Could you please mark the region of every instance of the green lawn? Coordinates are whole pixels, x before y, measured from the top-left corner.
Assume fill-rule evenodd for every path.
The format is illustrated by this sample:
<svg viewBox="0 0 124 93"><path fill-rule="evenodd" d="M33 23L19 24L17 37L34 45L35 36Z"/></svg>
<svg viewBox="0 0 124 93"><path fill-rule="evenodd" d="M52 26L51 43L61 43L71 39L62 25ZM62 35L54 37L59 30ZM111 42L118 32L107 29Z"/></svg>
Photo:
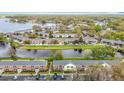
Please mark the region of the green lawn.
<svg viewBox="0 0 124 93"><path fill-rule="evenodd" d="M76 57L67 57L69 58L64 58L61 60L109 60L120 59L124 59L122 58L116 58L112 57L108 58L90 58ZM7 57L5 58L0 58L0 62L2 60L46 60L50 61L55 60L51 57L46 57L32 58L13 58Z"/></svg>
<svg viewBox="0 0 124 93"><path fill-rule="evenodd" d="M111 60L118 59L113 57L105 58L89 58L77 57L70 57L66 58L63 58L63 60Z"/></svg>
<svg viewBox="0 0 124 93"><path fill-rule="evenodd" d="M21 45L17 42L13 42L13 46L18 47Z"/></svg>
<svg viewBox="0 0 124 93"><path fill-rule="evenodd" d="M26 45L22 48L25 49L42 49L40 50L45 49L86 49L99 48L104 47L104 45Z"/></svg>
<svg viewBox="0 0 124 93"><path fill-rule="evenodd" d="M29 58L31 57L27 58L23 58L19 57L15 58L7 57L1 57L0 60L53 60L53 58L51 57L45 57L33 58Z"/></svg>
<svg viewBox="0 0 124 93"><path fill-rule="evenodd" d="M120 48L117 48L117 50L124 51L124 47Z"/></svg>

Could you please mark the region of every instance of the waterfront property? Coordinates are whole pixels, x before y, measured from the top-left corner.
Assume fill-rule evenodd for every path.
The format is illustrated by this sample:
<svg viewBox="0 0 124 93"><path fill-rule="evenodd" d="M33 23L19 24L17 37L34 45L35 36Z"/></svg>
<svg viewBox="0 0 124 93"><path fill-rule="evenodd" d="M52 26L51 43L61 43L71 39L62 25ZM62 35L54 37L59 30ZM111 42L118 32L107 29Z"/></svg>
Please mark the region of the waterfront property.
<svg viewBox="0 0 124 93"><path fill-rule="evenodd" d="M0 69L2 69L6 72L7 71L17 71L18 69L22 69L22 71L34 71L35 69L39 69L41 71L47 71L48 67L47 69L47 61L46 60L32 61L27 61L29 60L25 61L27 60L17 61L11 61L7 60L9 61L5 60L7 61L0 61Z"/></svg>
<svg viewBox="0 0 124 93"><path fill-rule="evenodd" d="M98 40L94 38L88 37L84 37L83 40L84 40L86 44L97 44Z"/></svg>
<svg viewBox="0 0 124 93"><path fill-rule="evenodd" d="M24 30L19 30L14 32L14 34L19 33L19 34L30 33L34 31L31 29L22 29Z"/></svg>
<svg viewBox="0 0 124 93"><path fill-rule="evenodd" d="M52 22L48 22L46 23L42 25L41 24L42 29L49 29L51 31L56 31L60 28L59 27L60 24Z"/></svg>
<svg viewBox="0 0 124 93"><path fill-rule="evenodd" d="M56 34L52 34L54 38L74 38L78 37L78 35L73 33L54 33Z"/></svg>
<svg viewBox="0 0 124 93"><path fill-rule="evenodd" d="M89 66L95 64L107 64L111 65L116 64L120 61L118 60L54 60L53 63L53 70L56 71L64 71L65 68L69 68L68 69L72 68L73 69L74 67L74 70L76 65L76 69L79 71L81 71L85 69Z"/></svg>
<svg viewBox="0 0 124 93"><path fill-rule="evenodd" d="M102 38L101 43L110 45L118 47L122 47L124 44L124 42L120 40L113 40L103 39Z"/></svg>

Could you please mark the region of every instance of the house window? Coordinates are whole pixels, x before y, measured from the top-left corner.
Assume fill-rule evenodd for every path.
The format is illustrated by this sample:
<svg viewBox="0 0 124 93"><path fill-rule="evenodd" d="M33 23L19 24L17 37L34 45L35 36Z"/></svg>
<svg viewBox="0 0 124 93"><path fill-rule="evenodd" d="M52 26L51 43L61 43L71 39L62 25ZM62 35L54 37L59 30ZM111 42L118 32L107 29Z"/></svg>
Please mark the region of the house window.
<svg viewBox="0 0 124 93"><path fill-rule="evenodd" d="M5 66L5 68L8 68L8 66Z"/></svg>
<svg viewBox="0 0 124 93"><path fill-rule="evenodd" d="M25 68L27 66L22 66Z"/></svg>
<svg viewBox="0 0 124 93"><path fill-rule="evenodd" d="M17 69L14 69L15 72Z"/></svg>
<svg viewBox="0 0 124 93"><path fill-rule="evenodd" d="M9 71L7 68L6 71Z"/></svg>
<svg viewBox="0 0 124 93"><path fill-rule="evenodd" d="M42 68L45 66L40 66Z"/></svg>
<svg viewBox="0 0 124 93"><path fill-rule="evenodd" d="M26 69L22 69L25 71L26 71Z"/></svg>
<svg viewBox="0 0 124 93"><path fill-rule="evenodd" d="M69 66L66 67L69 68Z"/></svg>
<svg viewBox="0 0 124 93"><path fill-rule="evenodd" d="M70 67L73 68L73 66Z"/></svg>
<svg viewBox="0 0 124 93"><path fill-rule="evenodd" d="M16 66L13 66L13 68L16 68Z"/></svg>
<svg viewBox="0 0 124 93"><path fill-rule="evenodd" d="M62 67L62 65L58 66L61 67Z"/></svg>
<svg viewBox="0 0 124 93"><path fill-rule="evenodd" d="M31 66L31 68L34 68L34 66Z"/></svg>

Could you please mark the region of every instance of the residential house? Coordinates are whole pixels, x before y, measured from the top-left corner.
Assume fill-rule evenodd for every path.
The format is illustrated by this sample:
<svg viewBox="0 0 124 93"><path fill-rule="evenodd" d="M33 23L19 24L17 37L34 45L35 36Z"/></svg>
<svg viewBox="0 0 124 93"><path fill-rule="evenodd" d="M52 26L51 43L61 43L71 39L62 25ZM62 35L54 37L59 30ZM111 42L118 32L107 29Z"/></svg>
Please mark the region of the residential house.
<svg viewBox="0 0 124 93"><path fill-rule="evenodd" d="M52 34L54 38L76 38L77 36L77 34L73 33L54 33L56 34Z"/></svg>
<svg viewBox="0 0 124 93"><path fill-rule="evenodd" d="M88 37L83 37L83 41L84 40L86 44L95 44L99 41L98 40L92 37L90 37L86 36Z"/></svg>
<svg viewBox="0 0 124 93"><path fill-rule="evenodd" d="M53 63L53 71L64 71L64 68L67 68L68 64L70 66L69 64L71 64L71 67L73 64L74 68L76 65L77 71L81 71L84 70L89 66L95 64L103 64L104 65L106 63L110 65L116 64L120 61L118 60L54 60Z"/></svg>
<svg viewBox="0 0 124 93"><path fill-rule="evenodd" d="M122 47L124 45L124 41L118 40L111 40L107 39L103 39L102 38L101 43L109 45L112 45L118 47Z"/></svg>
<svg viewBox="0 0 124 93"><path fill-rule="evenodd" d="M0 61L0 69L3 69L5 71L17 71L18 69L22 69L22 71L26 71L26 70L30 71L34 71L35 69L39 69L41 71L47 71L48 67L47 69L47 61L45 60L33 61L29 61L23 60L21 61Z"/></svg>

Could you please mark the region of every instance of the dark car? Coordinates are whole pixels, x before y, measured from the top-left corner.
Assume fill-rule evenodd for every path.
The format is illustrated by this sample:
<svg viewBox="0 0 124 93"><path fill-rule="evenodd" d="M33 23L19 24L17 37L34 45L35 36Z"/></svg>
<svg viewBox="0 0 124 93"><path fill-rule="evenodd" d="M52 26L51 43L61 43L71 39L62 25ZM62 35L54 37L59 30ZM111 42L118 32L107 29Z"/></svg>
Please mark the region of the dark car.
<svg viewBox="0 0 124 93"><path fill-rule="evenodd" d="M58 78L58 77L57 73L54 73L53 78L53 80L57 80Z"/></svg>

